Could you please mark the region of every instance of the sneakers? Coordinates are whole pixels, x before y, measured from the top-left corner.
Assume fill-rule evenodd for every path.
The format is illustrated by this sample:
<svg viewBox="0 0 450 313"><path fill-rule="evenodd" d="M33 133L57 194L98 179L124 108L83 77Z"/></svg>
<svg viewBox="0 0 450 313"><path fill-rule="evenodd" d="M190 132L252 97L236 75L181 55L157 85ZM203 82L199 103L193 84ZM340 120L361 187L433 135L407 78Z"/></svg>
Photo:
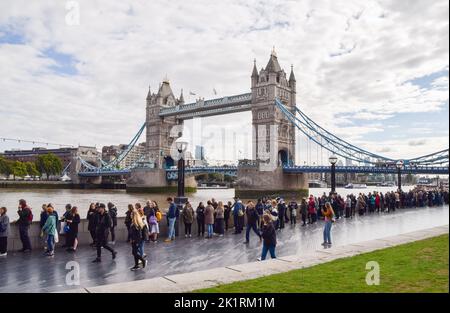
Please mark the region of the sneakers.
<svg viewBox="0 0 450 313"><path fill-rule="evenodd" d="M100 258L96 258L96 259L91 262L94 263L100 263L101 261L101 259Z"/></svg>
<svg viewBox="0 0 450 313"><path fill-rule="evenodd" d="M53 257L54 256L54 252L47 252L46 251L45 256L49 257Z"/></svg>
<svg viewBox="0 0 450 313"><path fill-rule="evenodd" d="M148 262L149 261L145 260L144 261L142 264L142 268L145 268Z"/></svg>
<svg viewBox="0 0 450 313"><path fill-rule="evenodd" d="M131 271L135 271L140 269L139 266L134 266L130 268Z"/></svg>
<svg viewBox="0 0 450 313"><path fill-rule="evenodd" d="M173 241L169 238L168 238L163 241L167 243L171 242Z"/></svg>
<svg viewBox="0 0 450 313"><path fill-rule="evenodd" d="M112 258L113 260L116 259L117 253L118 252L114 251L112 253Z"/></svg>
<svg viewBox="0 0 450 313"><path fill-rule="evenodd" d="M2 254L1 252L0 257L6 257L7 256L7 252L3 253Z"/></svg>

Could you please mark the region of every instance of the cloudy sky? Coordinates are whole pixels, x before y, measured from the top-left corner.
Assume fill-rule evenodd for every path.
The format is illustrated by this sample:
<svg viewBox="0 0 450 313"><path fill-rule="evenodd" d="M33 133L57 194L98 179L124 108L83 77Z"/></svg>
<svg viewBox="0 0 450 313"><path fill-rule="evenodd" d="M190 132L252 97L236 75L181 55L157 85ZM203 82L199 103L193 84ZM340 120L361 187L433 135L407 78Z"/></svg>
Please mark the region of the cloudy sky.
<svg viewBox="0 0 450 313"><path fill-rule="evenodd" d="M167 76L176 95L184 88L186 100L195 101L195 96L188 96L190 90L206 98L219 96L250 92L250 76L254 58L259 68L266 66L271 49L275 46L281 64L287 72L293 63L297 81L297 105L319 124L348 141L374 152L394 158L408 158L447 148L449 144L449 79L449 7L446 0L360 1L313 0L291 1L232 0L216 1L207 0L97 1L89 0L69 1L0 1L0 137L29 139L57 143L101 146L128 142L145 120L145 100L149 86L155 91L163 78ZM252 155L247 139L251 133L250 112L201 120L208 158L228 159ZM299 135L297 162L312 161L320 157L307 154L307 142ZM24 143L0 142L0 150L30 147ZM221 140L212 140L218 136L226 138L225 149L219 148ZM237 134L222 136L222 128Z"/></svg>

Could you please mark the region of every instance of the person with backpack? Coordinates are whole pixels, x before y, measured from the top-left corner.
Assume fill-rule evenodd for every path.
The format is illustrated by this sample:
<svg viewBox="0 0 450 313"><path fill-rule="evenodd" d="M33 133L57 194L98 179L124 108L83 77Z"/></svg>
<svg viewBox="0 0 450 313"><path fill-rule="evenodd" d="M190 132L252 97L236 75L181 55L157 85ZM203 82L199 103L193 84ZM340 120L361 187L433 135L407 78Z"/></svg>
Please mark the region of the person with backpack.
<svg viewBox="0 0 450 313"><path fill-rule="evenodd" d="M111 239L110 244L115 244L115 229L117 226L117 218L118 212L117 208L113 203L109 202L107 205L108 209L108 212L111 218L112 222L112 224L110 229Z"/></svg>
<svg viewBox="0 0 450 313"><path fill-rule="evenodd" d="M247 221L246 232L246 240L243 244L249 244L249 241L250 231L253 230L259 238L261 240L262 238L260 233L258 229L259 216L254 204L251 200L247 203L246 212Z"/></svg>
<svg viewBox="0 0 450 313"><path fill-rule="evenodd" d="M44 225L41 231L41 237L43 237L44 233L47 235L47 250L44 255L50 257L54 256L55 244L58 240L57 241L57 236L58 236L56 227L57 225L57 221L55 215L53 214L54 210L54 209L50 203L47 207L47 210L48 216Z"/></svg>
<svg viewBox="0 0 450 313"><path fill-rule="evenodd" d="M194 218L194 211L191 204L188 202L187 202L184 207L182 211L182 217L185 228L185 237L188 238L192 237L191 231L192 229L192 225Z"/></svg>
<svg viewBox="0 0 450 313"><path fill-rule="evenodd" d="M31 208L27 205L26 200L20 198L19 202L18 211L19 218L17 222L19 230L20 238L23 247L19 252L31 252L32 249L31 242L29 235L29 230L33 220L33 214Z"/></svg>
<svg viewBox="0 0 450 313"><path fill-rule="evenodd" d="M7 256L7 240L9 235L10 227L9 222L9 218L7 214L7 208L5 207L1 207L0 210L0 257L4 257Z"/></svg>
<svg viewBox="0 0 450 313"><path fill-rule="evenodd" d="M335 214L333 209L330 203L328 201L325 205L325 207L322 211L322 215L324 216L325 223L323 233L324 241L322 244L324 247L331 246L331 231L332 223L334 222L334 218Z"/></svg>
<svg viewBox="0 0 450 313"><path fill-rule="evenodd" d="M145 226L142 219L141 214L134 208L131 215L132 222L130 226L130 236L131 240L130 240L132 248L132 256L133 254L135 265L130 269L133 271L139 269L139 261L142 265L142 268L146 268L147 262L139 251L141 245L145 238L143 235L143 233Z"/></svg>
<svg viewBox="0 0 450 313"><path fill-rule="evenodd" d="M101 262L101 252L103 248L111 252L113 261L116 257L117 253L115 250L108 246L107 241L109 235L109 231L112 224L111 218L106 210L106 204L100 203L98 207L98 211L96 215L95 226L96 226L95 230L96 236L95 238L97 251L97 257L93 261L93 263L97 263Z"/></svg>
<svg viewBox="0 0 450 313"><path fill-rule="evenodd" d="M159 233L159 228L158 211L154 203L152 201L150 204L149 202L150 209L148 213L149 214L148 218L148 222L150 235L149 237L152 242L156 243L157 241L157 236Z"/></svg>
<svg viewBox="0 0 450 313"><path fill-rule="evenodd" d="M234 226L235 230L234 234L240 234L242 231L244 223L240 224L244 218L244 207L242 203L242 201L237 198L236 198L232 210L233 208L233 212Z"/></svg>

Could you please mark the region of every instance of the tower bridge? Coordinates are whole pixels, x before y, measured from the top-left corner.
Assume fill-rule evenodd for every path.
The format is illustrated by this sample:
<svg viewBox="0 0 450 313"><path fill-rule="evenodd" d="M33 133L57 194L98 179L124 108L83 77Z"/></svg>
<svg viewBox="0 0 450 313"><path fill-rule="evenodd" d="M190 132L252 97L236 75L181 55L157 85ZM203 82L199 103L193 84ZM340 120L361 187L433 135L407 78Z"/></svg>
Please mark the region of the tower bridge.
<svg viewBox="0 0 450 313"><path fill-rule="evenodd" d="M185 103L183 93L177 98L174 94L167 79L163 81L155 94L149 89L146 100L146 120L125 151L110 163L90 164L81 159L82 169L77 173L77 177L90 179L104 176L127 175L127 188L150 190L173 185L177 175L174 161L171 157L175 140L181 136L185 120L247 111L251 111L253 130L253 164L241 164L236 167L194 167L185 169L188 179L187 185L195 183L194 174L219 172L237 177L236 195L241 196L282 192L286 195L304 193L308 188L307 173L329 172L330 166L298 166L294 165L296 146L295 133L296 129L310 141L333 154L364 165L360 166L337 166L335 171L345 173L394 173L398 170L393 165L397 160L379 155L360 148L334 135L317 124L298 108L296 102L296 80L292 66L289 75L280 67L276 53L272 51L266 66L258 71L255 60L253 67L250 92L209 100L199 99L193 103ZM411 159L404 159L404 173L449 174L449 158L448 149ZM117 168L118 163L129 153L145 129L146 137L146 153L140 161L128 168Z"/></svg>

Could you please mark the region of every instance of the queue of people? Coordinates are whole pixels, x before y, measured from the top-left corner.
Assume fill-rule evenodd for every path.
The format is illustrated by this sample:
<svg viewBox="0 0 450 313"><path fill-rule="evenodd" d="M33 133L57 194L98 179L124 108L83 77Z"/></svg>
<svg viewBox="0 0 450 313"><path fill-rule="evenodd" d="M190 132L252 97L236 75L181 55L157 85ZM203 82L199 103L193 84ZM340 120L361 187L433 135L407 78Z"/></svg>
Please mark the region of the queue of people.
<svg viewBox="0 0 450 313"><path fill-rule="evenodd" d="M354 218L356 214L387 213L403 208L430 206L437 206L449 203L448 191L440 190L425 190L416 188L407 192L403 191L361 193L357 196L350 194L344 198L335 193L318 197L310 196L301 199L299 204L294 198L287 202L279 197L274 199L268 197L244 203L238 198L226 203L212 199L199 203L195 210L189 201L182 206L175 204L173 197L167 198L167 208L166 219L168 230L165 242L170 243L176 239L180 225L184 225L184 234L186 238L192 238L192 225L197 222L197 236L209 239L224 236L230 229L230 219L234 222L234 234L241 234L245 227L245 245L250 243L250 234L254 233L263 246L259 260L264 260L269 252L272 258L276 258L277 233L283 230L289 222L295 228L298 215L301 220L301 227L314 224L323 219L323 246L328 247L332 245L331 234L332 224L341 218ZM143 208L140 203L129 204L124 221L127 231L127 241L131 246L131 253L135 263L130 269L134 271L147 266L145 243L158 243L163 215L156 201L148 200ZM62 234L65 238L64 246L67 252L76 252L78 245L78 227L81 221L77 206L67 205L61 219L51 203L42 205L40 217L41 237L45 246L45 256L51 257L55 256L55 246ZM113 247L116 241L115 234L118 211L116 206L111 202L106 205L102 203L91 203L86 216L88 227L92 240L91 246L96 248L97 255L93 262L97 263L102 261L102 249L110 252L113 260L118 255ZM29 252L32 248L28 232L33 219L33 211L22 198L19 202L17 223L22 244L21 252ZM7 256L7 239L11 229L6 207L0 207L0 256Z"/></svg>

